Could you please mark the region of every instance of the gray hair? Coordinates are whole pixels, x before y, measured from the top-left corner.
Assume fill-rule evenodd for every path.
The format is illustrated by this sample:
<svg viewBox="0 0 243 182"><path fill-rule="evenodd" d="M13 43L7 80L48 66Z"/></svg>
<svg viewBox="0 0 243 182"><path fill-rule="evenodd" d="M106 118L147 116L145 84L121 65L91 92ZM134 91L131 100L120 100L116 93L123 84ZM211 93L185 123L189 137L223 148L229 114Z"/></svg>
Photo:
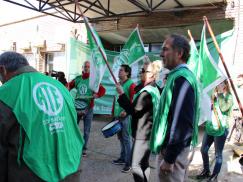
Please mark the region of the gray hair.
<svg viewBox="0 0 243 182"><path fill-rule="evenodd" d="M29 65L29 64L26 58L22 55L18 53L10 51L6 52L4 52L4 53L0 55L0 65L4 66L7 71L9 72L13 72L22 67L25 66Z"/></svg>
<svg viewBox="0 0 243 182"><path fill-rule="evenodd" d="M182 53L182 59L186 64L190 56L190 47L189 42L186 37L185 37L181 35L176 34L172 34L167 37L174 39L173 40L172 45L173 49L175 49Z"/></svg>

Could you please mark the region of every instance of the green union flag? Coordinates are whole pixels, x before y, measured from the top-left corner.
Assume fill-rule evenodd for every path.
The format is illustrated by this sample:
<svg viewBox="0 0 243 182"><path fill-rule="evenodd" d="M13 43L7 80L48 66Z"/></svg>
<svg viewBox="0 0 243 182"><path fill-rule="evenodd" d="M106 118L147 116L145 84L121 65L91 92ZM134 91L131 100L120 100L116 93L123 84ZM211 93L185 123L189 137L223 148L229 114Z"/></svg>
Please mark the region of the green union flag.
<svg viewBox="0 0 243 182"><path fill-rule="evenodd" d="M203 122L207 120L211 120L212 115L211 110L211 100L209 95L210 95L212 90L218 85L226 78L222 72L219 68L209 51L206 38L206 26L204 25L201 35L200 49L198 53L198 51L195 43L193 39L191 39L190 44L191 49L190 52L190 57L187 64L188 64L189 69L194 73L196 77L199 82L200 88L200 120L199 125L203 123Z"/></svg>
<svg viewBox="0 0 243 182"><path fill-rule="evenodd" d="M120 54L121 59L125 59L124 60L125 63L130 65L135 63L135 62L139 61L143 58L145 54L143 42L142 42L140 34L138 28L136 27L129 37L128 40L124 46Z"/></svg>
<svg viewBox="0 0 243 182"><path fill-rule="evenodd" d="M201 72L200 75L200 81L202 85L203 91L207 93L213 89L227 78L225 76L222 72L217 65L215 60L213 58L210 53L207 45L206 34L206 25L204 25L203 28L201 36L200 48L199 53L199 61L201 68L200 67Z"/></svg>
<svg viewBox="0 0 243 182"><path fill-rule="evenodd" d="M199 54L198 64L197 73L196 75L200 83L201 90L200 115L200 120L199 125L208 120L211 120L212 116L211 107L211 101L210 96L213 89L227 78L225 76L222 72L216 63L209 51L206 38L206 25L204 25L202 30Z"/></svg>
<svg viewBox="0 0 243 182"><path fill-rule="evenodd" d="M200 74L202 73L201 68L199 56L199 53L196 46L194 39L192 38L190 41L190 57L187 64L188 64L189 69L193 72L197 79L200 80Z"/></svg>
<svg viewBox="0 0 243 182"><path fill-rule="evenodd" d="M127 64L131 66L133 65L133 70L134 68L134 64L140 61L141 60L143 60L145 53L144 47L138 28L136 27L130 35L128 39L120 53L115 59L114 62L112 69L113 72L117 77L119 69L121 64Z"/></svg>
<svg viewBox="0 0 243 182"><path fill-rule="evenodd" d="M107 59L104 48L100 39L97 33L93 27L89 24L87 19L85 16L84 19L87 31L87 37L88 37L91 54L90 67L90 74L89 85L90 89L94 91L94 92L98 92L99 86L100 83L103 77L106 67L106 65L103 57L104 55L105 59Z"/></svg>

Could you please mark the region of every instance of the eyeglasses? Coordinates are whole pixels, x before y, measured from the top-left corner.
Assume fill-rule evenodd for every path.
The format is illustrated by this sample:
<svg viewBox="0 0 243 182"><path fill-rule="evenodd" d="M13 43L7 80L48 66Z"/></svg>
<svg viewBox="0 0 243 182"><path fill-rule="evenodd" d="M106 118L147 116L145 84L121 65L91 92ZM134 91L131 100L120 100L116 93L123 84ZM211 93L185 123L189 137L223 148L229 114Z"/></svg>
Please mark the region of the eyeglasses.
<svg viewBox="0 0 243 182"><path fill-rule="evenodd" d="M139 73L140 74L152 72L152 71L145 70L143 67Z"/></svg>

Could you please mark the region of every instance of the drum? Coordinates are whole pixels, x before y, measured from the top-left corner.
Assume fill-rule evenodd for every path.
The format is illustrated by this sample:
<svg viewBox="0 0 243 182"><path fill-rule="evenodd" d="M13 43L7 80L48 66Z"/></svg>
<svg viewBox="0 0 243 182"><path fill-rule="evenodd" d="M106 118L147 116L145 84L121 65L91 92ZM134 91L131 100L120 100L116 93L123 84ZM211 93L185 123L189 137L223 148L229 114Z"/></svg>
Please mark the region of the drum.
<svg viewBox="0 0 243 182"><path fill-rule="evenodd" d="M102 132L105 138L111 137L112 136L119 132L122 128L122 126L119 120L116 120L112 121L106 125L102 128Z"/></svg>

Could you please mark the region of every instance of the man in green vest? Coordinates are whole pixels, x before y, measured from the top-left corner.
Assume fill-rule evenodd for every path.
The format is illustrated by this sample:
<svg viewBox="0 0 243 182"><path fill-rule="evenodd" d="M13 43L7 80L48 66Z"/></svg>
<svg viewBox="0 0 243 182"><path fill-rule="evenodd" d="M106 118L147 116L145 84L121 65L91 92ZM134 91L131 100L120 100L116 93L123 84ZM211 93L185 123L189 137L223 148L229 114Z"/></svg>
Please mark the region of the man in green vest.
<svg viewBox="0 0 243 182"><path fill-rule="evenodd" d="M67 84L70 90L74 88L78 91L77 92L75 98L75 106L77 110L78 116L78 123L80 122L81 118L83 118L84 138L85 143L84 144L83 152L83 156L87 156L87 148L89 137L91 126L91 122L92 124L93 117L94 99L102 97L105 94L106 90L100 83L98 93L94 93L89 87L90 67L90 62L86 60L83 66L83 70L82 75L77 76L77 77ZM86 105L85 106L85 107L82 106Z"/></svg>
<svg viewBox="0 0 243 182"><path fill-rule="evenodd" d="M0 88L0 182L6 182L33 181L37 182L42 181L55 181L76 182L80 181L80 171L81 156L83 144L83 139L77 124L77 115L75 109L73 100L69 92L61 83L54 79L38 72L32 67L28 63L25 57L18 53L12 52L6 52L0 55L0 79L3 84Z"/></svg>
<svg viewBox="0 0 243 182"><path fill-rule="evenodd" d="M125 163L124 169L123 167L122 172L129 172L131 168L131 148L132 144L131 137L129 133L129 123L130 119L125 110L120 107L118 102L115 99L115 105L114 103L113 111L114 117L119 119L122 125L122 129L117 135L120 142L121 149L120 156L118 159L114 160L113 161L112 163L116 165L124 165ZM118 74L120 83L123 88L124 92L129 99L131 103L132 103L135 92L134 89L136 85L133 82L130 78L131 78L131 68L127 65L123 64L125 65L121 65L120 69Z"/></svg>
<svg viewBox="0 0 243 182"><path fill-rule="evenodd" d="M198 130L198 117L199 103L198 98L199 98L197 82L195 77L191 71L188 68L186 64L189 57L190 47L188 42L183 36L173 34L169 36L164 42L162 48L161 55L164 65L164 67L170 70L165 86L161 95L159 107L155 119L152 130L151 141L150 146L152 151L159 153L158 160L158 177L161 182L175 182L173 181L181 182L186 181L186 170L190 162L189 155L190 149L190 145L195 146L197 142Z"/></svg>

